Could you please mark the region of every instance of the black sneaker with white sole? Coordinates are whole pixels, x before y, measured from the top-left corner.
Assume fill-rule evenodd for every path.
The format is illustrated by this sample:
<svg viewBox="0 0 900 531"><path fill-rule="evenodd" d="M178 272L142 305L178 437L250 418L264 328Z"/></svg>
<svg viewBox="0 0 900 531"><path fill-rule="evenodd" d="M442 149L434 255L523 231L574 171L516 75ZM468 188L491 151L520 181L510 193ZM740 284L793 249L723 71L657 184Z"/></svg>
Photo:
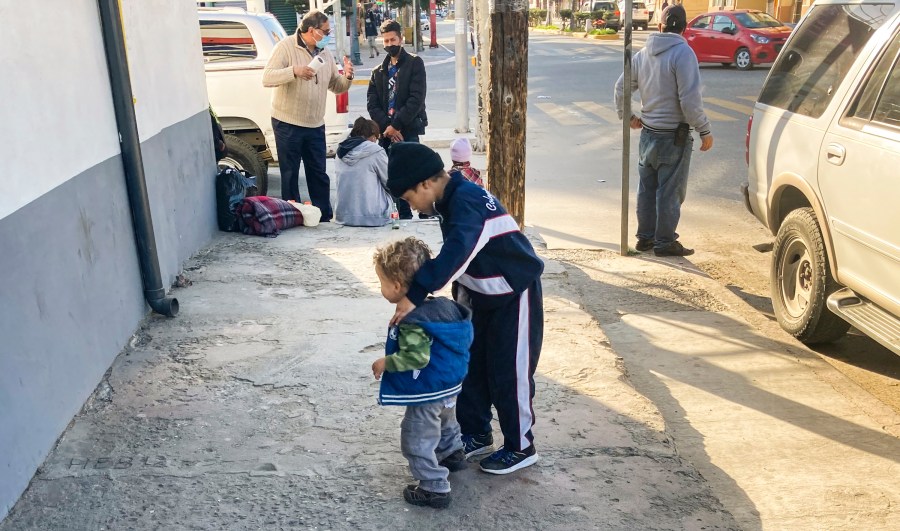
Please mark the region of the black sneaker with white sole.
<svg viewBox="0 0 900 531"><path fill-rule="evenodd" d="M491 432L486 434L482 434L468 435L464 434L461 436L464 447L463 450L465 453L466 458L492 453L494 449L493 444L493 440Z"/></svg>
<svg viewBox="0 0 900 531"><path fill-rule="evenodd" d="M521 451L515 451L507 450L502 447L480 462L480 466L481 470L487 473L502 475L510 473L532 465L537 462L539 458L533 444L530 447Z"/></svg>

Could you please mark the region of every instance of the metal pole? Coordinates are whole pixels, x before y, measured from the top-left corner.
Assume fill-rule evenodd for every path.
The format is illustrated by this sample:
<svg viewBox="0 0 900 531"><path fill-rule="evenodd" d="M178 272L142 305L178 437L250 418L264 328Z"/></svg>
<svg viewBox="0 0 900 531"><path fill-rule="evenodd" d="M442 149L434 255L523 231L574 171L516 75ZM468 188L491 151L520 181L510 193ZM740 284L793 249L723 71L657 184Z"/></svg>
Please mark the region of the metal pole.
<svg viewBox="0 0 900 531"><path fill-rule="evenodd" d="M347 50L345 46L345 39L346 25L341 10L341 0L336 0L333 5L333 10L336 29L336 45L337 55L340 57L347 55Z"/></svg>
<svg viewBox="0 0 900 531"><path fill-rule="evenodd" d="M353 10L351 16L351 47L352 65L362 65L360 54L358 27L358 19L359 3L354 2Z"/></svg>
<svg viewBox="0 0 900 531"><path fill-rule="evenodd" d="M468 86L468 54L467 31L467 9L466 0L455 0L454 8L456 13L455 26L455 73L456 85L457 133L467 133L469 129L469 114L468 103L469 99Z"/></svg>
<svg viewBox="0 0 900 531"><path fill-rule="evenodd" d="M632 96L632 0L625 0L624 7L624 56L623 60L624 76L623 141L622 176L622 194L621 217L620 252L622 256L628 256L628 240L629 234L628 224L630 208L629 201L630 186L629 182L630 168L630 118L632 114L631 100Z"/></svg>
<svg viewBox="0 0 900 531"><path fill-rule="evenodd" d="M414 0L414 4L413 15L414 18L412 26L413 30L413 47L415 52L418 53L420 50L420 41L419 37L421 29L420 24L420 7L419 0Z"/></svg>

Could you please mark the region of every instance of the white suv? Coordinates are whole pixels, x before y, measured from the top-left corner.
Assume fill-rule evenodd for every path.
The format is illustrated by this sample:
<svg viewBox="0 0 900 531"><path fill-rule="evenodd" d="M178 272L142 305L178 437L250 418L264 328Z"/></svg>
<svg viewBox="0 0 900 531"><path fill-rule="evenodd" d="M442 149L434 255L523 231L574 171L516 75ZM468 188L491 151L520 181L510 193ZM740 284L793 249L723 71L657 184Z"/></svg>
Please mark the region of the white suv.
<svg viewBox="0 0 900 531"><path fill-rule="evenodd" d="M742 187L750 211L775 234L771 275L773 307L780 325L806 344L837 340L852 325L900 355L900 14L897 0L817 0L796 28L773 65L754 108L747 132L749 182Z"/></svg>
<svg viewBox="0 0 900 531"><path fill-rule="evenodd" d="M209 100L225 131L228 156L219 163L243 169L256 176L260 194L267 192L267 162L277 163L278 159L271 119L271 101L272 89L263 87L262 80L264 69L275 45L288 36L276 18L269 13L250 13L240 8L199 8L198 13ZM328 99L325 118L326 142L330 154L338 143L346 137L348 130L348 92Z"/></svg>

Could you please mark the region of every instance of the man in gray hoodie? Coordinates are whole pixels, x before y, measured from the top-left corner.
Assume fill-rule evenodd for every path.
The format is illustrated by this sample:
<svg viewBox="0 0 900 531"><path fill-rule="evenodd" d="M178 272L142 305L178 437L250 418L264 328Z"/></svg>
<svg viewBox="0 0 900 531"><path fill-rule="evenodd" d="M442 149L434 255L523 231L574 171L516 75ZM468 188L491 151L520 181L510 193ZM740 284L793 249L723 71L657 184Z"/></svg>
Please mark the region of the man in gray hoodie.
<svg viewBox="0 0 900 531"><path fill-rule="evenodd" d="M709 121L703 109L698 61L682 35L686 27L686 15L682 5L671 5L662 12L659 25L660 33L650 35L643 49L635 54L632 65L632 89L640 92L642 108L641 116L631 115L629 119L633 129L642 129L639 148L639 182L637 205L638 228L636 249L643 252L653 249L656 256L687 256L694 253L693 249L685 248L677 239L676 229L680 218L681 205L685 198L693 140L689 127L700 133L701 143L700 152L712 149L713 141ZM623 118L624 74L615 84L615 102L619 117Z"/></svg>

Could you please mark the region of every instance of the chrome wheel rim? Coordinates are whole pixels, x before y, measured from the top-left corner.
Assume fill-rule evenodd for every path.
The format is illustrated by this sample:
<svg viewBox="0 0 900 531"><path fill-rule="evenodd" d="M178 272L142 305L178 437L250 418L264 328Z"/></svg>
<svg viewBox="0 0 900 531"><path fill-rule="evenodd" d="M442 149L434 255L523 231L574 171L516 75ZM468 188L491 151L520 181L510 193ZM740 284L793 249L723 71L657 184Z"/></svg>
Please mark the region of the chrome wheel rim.
<svg viewBox="0 0 900 531"><path fill-rule="evenodd" d="M793 318L800 318L809 306L814 282L814 271L812 257L806 244L799 238L794 238L787 245L778 265L778 276L780 296L787 313Z"/></svg>
<svg viewBox="0 0 900 531"><path fill-rule="evenodd" d="M737 55L736 60L737 66L741 68L747 68L750 64L750 55L748 51L740 51Z"/></svg>

